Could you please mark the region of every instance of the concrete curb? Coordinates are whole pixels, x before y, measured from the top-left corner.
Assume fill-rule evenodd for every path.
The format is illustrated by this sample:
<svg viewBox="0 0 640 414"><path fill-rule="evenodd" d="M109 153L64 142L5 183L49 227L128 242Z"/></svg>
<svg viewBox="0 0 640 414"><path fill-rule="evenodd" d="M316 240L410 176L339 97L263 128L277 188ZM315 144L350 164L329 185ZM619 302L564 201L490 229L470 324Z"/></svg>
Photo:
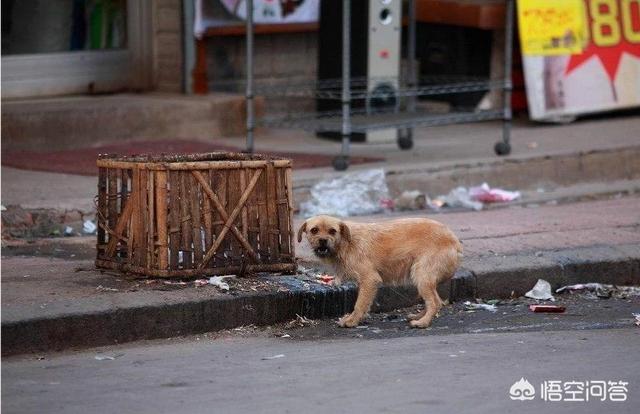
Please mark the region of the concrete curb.
<svg viewBox="0 0 640 414"><path fill-rule="evenodd" d="M241 295L170 303L165 301L129 307L115 307L89 312L68 312L41 318L8 320L2 322L2 355L7 355L60 350L69 348L98 346L144 339L164 338L227 329L249 324L264 325L291 320L298 314L314 319L338 317L352 309L357 293L356 286L348 285L337 288L320 285L305 288L301 280L293 277L281 276L273 278L289 288L289 292L247 293ZM493 256L468 259L450 284L440 286L440 295L453 301L476 297L489 298L505 298L522 295L533 286L538 278L548 280L553 287L580 282L599 282L623 285L640 284L640 244L615 246L601 246L506 256ZM382 287L372 311L385 311L416 304L418 300L415 289L403 287Z"/></svg>

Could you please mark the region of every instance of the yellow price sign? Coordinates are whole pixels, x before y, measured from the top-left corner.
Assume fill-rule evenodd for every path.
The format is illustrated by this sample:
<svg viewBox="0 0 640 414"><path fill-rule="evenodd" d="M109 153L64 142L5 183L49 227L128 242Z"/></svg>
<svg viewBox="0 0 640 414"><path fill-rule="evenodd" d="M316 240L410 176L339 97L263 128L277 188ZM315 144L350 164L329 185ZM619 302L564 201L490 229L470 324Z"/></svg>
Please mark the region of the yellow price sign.
<svg viewBox="0 0 640 414"><path fill-rule="evenodd" d="M522 52L526 55L565 55L581 53L586 42L585 35L586 26L584 4L583 0L518 0L518 12L519 28Z"/></svg>

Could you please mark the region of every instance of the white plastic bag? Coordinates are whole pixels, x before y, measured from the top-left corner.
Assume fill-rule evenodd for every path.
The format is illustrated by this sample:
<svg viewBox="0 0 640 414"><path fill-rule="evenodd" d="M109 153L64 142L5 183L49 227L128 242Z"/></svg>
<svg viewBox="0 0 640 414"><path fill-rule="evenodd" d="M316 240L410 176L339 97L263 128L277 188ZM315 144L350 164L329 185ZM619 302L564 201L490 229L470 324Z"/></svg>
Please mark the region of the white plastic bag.
<svg viewBox="0 0 640 414"><path fill-rule="evenodd" d="M325 214L343 217L378 213L383 210L380 200L389 199L389 193L383 169L372 169L345 174L338 178L321 181L314 185L311 190L311 198L300 205L300 211L304 218L320 214Z"/></svg>

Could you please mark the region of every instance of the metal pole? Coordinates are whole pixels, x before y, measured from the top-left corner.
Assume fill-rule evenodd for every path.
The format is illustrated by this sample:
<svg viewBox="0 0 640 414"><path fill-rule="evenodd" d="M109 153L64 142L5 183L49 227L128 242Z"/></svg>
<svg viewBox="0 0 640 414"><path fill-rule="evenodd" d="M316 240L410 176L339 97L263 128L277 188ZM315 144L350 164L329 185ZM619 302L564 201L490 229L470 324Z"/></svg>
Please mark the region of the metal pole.
<svg viewBox="0 0 640 414"><path fill-rule="evenodd" d="M504 70L503 110L504 121L503 124L503 142L508 145L510 140L511 125L512 117L511 98L513 86L512 83L512 54L513 36L514 4L514 0L507 0L506 5L505 33Z"/></svg>
<svg viewBox="0 0 640 414"><path fill-rule="evenodd" d="M193 78L192 73L195 66L195 46L194 25L195 5L193 1L185 1L183 4L183 44L184 52L183 71L184 75L183 84L183 91L189 95L193 94Z"/></svg>
<svg viewBox="0 0 640 414"><path fill-rule="evenodd" d="M350 89L350 46L351 6L351 0L343 0L342 43L342 145L341 154L345 159L349 156L350 148L351 129L350 108L351 104Z"/></svg>
<svg viewBox="0 0 640 414"><path fill-rule="evenodd" d="M246 0L246 96L246 152L253 153L254 149L254 105L253 84L254 80L253 67L254 30L253 23L253 0Z"/></svg>
<svg viewBox="0 0 640 414"><path fill-rule="evenodd" d="M410 89L415 88L417 83L415 62L416 50L416 21L415 0L409 0L408 9L408 18L409 22L408 29L408 45L407 58L409 62L408 69L409 85ZM409 94L408 109L409 112L415 112L415 102L416 96L412 93Z"/></svg>

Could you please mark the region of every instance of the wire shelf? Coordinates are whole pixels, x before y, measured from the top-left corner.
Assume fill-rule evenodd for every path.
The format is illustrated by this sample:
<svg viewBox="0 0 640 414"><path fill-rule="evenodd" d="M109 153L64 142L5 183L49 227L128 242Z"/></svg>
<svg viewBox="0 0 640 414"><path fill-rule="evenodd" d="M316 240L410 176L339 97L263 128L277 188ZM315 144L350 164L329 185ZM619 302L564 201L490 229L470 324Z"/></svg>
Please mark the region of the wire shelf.
<svg viewBox="0 0 640 414"><path fill-rule="evenodd" d="M395 93L396 97L417 97L459 93L478 92L504 88L505 84L504 79L488 79L472 77L428 77L419 79L415 86L406 81L398 81L398 78L351 78L350 98L354 100L366 99L372 96L369 85L382 84L386 83L394 85L399 84ZM295 81L281 81L256 84L256 94L266 97L291 98L309 98L340 101L342 97L342 78L318 81L301 80Z"/></svg>
<svg viewBox="0 0 640 414"><path fill-rule="evenodd" d="M403 111L391 112L377 111L373 113L364 111L351 111L351 131L357 133L364 133L368 131L393 128L399 129L426 126L434 126L465 122L470 122L503 119L505 113L501 110L496 110L457 112L438 114L419 110L414 112ZM266 117L260 120L260 125L275 128L292 128L318 132L340 132L342 127L341 112L303 113Z"/></svg>

